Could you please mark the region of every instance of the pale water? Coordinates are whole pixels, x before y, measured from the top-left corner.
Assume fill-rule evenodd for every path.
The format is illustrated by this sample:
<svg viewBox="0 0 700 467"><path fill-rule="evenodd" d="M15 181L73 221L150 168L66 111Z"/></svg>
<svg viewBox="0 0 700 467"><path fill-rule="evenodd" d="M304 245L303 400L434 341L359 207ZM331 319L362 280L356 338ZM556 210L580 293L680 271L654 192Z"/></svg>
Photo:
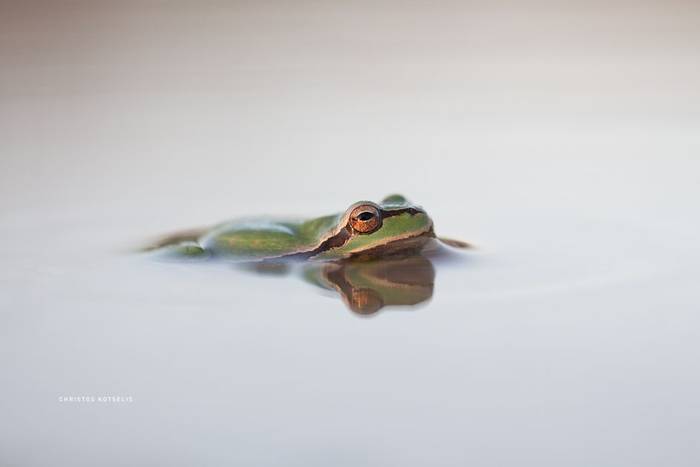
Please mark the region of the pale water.
<svg viewBox="0 0 700 467"><path fill-rule="evenodd" d="M582 3L569 9L542 4L442 6L280 4L275 6L176 4L7 7L2 19L0 198L0 466L234 465L355 466L693 466L700 462L698 231L700 173L698 7L690 2L650 2L646 9ZM416 307L385 308L369 317L352 313L335 292L319 289L295 275L260 275L225 264L163 263L133 253L134 248L162 233L252 214L315 216L340 211L359 199L376 199L400 191L429 211L440 234L473 242L477 248L435 261L433 295Z"/></svg>

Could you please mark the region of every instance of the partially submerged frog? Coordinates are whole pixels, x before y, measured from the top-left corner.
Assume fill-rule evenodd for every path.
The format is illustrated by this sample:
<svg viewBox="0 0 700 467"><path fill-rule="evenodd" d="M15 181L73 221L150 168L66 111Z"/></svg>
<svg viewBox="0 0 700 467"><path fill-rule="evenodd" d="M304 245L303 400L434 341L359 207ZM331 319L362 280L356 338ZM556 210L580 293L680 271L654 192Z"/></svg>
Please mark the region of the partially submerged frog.
<svg viewBox="0 0 700 467"><path fill-rule="evenodd" d="M464 242L436 237L431 219L423 209L411 203L401 195L390 195L378 203L366 201L354 203L342 213L301 221L276 220L265 218L230 221L208 229L199 229L176 233L165 237L147 249L163 257L177 259L222 258L235 262L239 268L266 275L285 275L295 269L292 265L293 260L305 262L300 271L307 281L326 290L337 292L349 308L358 314L372 314L387 306L413 306L428 300L432 297L435 272L431 262L421 253L440 243L459 248L469 247Z"/></svg>
<svg viewBox="0 0 700 467"><path fill-rule="evenodd" d="M391 195L379 202L361 201L353 204L342 213L301 221L291 221L268 219L252 219L226 222L210 229L190 231L167 236L149 249L177 257L218 257L238 261L325 260L370 259L415 255L436 240L432 221L423 209L411 203L402 195ZM469 245L457 240L439 239L444 243L453 247L464 248Z"/></svg>

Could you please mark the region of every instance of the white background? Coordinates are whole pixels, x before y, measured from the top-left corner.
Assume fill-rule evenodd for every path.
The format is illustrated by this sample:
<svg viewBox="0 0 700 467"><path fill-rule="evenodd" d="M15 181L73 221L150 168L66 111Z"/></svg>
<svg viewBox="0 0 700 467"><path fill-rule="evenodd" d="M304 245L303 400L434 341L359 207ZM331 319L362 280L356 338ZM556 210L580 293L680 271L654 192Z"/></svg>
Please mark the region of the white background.
<svg viewBox="0 0 700 467"><path fill-rule="evenodd" d="M700 460L697 287L700 118L700 9L696 2L474 2L63 2L3 3L0 18L0 392L0 464L13 466L176 465L264 465L695 466ZM249 214L319 215L340 211L359 199L376 199L400 191L429 211L439 233L475 242L478 248L457 265L437 268L435 295L428 306L361 319L297 278L262 278L226 268L154 263L128 253L131 248L159 233ZM130 395L132 403L60 403L59 396Z"/></svg>

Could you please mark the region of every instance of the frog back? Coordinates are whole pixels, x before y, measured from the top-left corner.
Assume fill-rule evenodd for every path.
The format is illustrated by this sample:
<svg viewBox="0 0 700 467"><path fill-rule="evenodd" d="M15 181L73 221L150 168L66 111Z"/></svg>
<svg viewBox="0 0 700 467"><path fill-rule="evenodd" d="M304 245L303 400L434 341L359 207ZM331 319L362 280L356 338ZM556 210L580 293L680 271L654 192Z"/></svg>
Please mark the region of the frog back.
<svg viewBox="0 0 700 467"><path fill-rule="evenodd" d="M199 240L201 247L212 255L242 260L256 260L285 257L295 255L302 255L313 250L327 237L331 235L341 215L336 214L305 221L262 218L251 218L232 221L217 226L202 236Z"/></svg>

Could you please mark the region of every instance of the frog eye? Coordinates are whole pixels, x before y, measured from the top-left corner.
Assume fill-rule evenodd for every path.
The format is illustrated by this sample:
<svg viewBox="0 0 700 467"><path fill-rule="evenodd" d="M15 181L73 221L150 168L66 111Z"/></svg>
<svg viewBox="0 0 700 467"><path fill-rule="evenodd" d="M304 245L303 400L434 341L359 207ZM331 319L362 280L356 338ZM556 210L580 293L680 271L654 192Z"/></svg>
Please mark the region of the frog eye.
<svg viewBox="0 0 700 467"><path fill-rule="evenodd" d="M382 220L380 212L375 206L369 205L362 205L355 208L351 213L349 223L353 230L362 234L367 234L376 231L382 224Z"/></svg>

